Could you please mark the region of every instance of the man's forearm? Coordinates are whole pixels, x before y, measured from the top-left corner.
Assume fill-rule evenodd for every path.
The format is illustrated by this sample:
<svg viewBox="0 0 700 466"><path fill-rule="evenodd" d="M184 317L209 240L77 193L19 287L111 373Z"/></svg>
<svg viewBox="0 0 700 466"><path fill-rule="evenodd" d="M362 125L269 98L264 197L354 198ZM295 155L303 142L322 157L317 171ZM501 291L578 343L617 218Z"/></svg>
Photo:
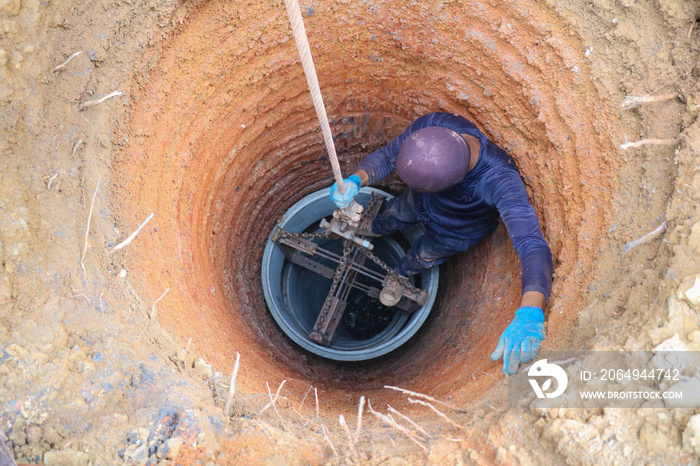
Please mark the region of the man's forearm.
<svg viewBox="0 0 700 466"><path fill-rule="evenodd" d="M521 307L528 307L530 306L537 307L543 310L546 303L546 299L545 295L539 292L535 291L526 291L521 298Z"/></svg>
<svg viewBox="0 0 700 466"><path fill-rule="evenodd" d="M355 173L355 175L359 176L362 181L361 185L362 187L367 186L369 179L369 177L365 170L361 169L358 169Z"/></svg>

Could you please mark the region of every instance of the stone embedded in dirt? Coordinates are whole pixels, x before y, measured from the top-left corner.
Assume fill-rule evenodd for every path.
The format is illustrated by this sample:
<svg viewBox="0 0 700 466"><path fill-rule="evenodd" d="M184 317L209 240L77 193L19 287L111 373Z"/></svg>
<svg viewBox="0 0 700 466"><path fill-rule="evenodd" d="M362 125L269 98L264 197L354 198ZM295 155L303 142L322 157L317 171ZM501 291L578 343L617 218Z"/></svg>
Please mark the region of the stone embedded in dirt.
<svg viewBox="0 0 700 466"><path fill-rule="evenodd" d="M690 418L682 435L682 440L683 448L696 456L700 457L700 414L696 414Z"/></svg>
<svg viewBox="0 0 700 466"><path fill-rule="evenodd" d="M436 441L435 444L431 445L427 462L429 464L460 464L462 459L462 452L459 445L454 442L442 439Z"/></svg>
<svg viewBox="0 0 700 466"><path fill-rule="evenodd" d="M150 433L148 429L142 428L138 428L129 433L128 438L129 442L138 445L146 444L148 440Z"/></svg>
<svg viewBox="0 0 700 466"><path fill-rule="evenodd" d="M8 437L15 447L27 444L26 443L27 437L25 432L23 428L17 428L13 427L12 431L9 433Z"/></svg>
<svg viewBox="0 0 700 466"><path fill-rule="evenodd" d="M695 330L690 332L687 334L687 339L691 342L698 344L700 344L700 332L699 330ZM698 349L694 347L694 350Z"/></svg>
<svg viewBox="0 0 700 466"><path fill-rule="evenodd" d="M132 454L130 455L130 459L138 464L144 463L148 460L149 454L149 449L147 444L143 444L136 448Z"/></svg>
<svg viewBox="0 0 700 466"><path fill-rule="evenodd" d="M639 435L639 442L652 454L659 453L673 446L673 443L670 437L666 434L660 431L654 424L647 423L642 426Z"/></svg>
<svg viewBox="0 0 700 466"><path fill-rule="evenodd" d="M692 226L690 234L688 238L688 245L696 252L700 253L700 222L697 222Z"/></svg>
<svg viewBox="0 0 700 466"><path fill-rule="evenodd" d="M686 351L690 351L688 345L681 341L678 334L674 334L672 337L665 340L652 349L656 352L665 352Z"/></svg>
<svg viewBox="0 0 700 466"><path fill-rule="evenodd" d="M688 300L695 309L695 310L700 311L700 274L696 274L696 275L686 278L681 285L679 289L682 293L684 297Z"/></svg>
<svg viewBox="0 0 700 466"><path fill-rule="evenodd" d="M194 364L194 368L195 372L200 376L205 379L209 379L213 377L213 373L212 366L204 361L202 358L198 358Z"/></svg>
<svg viewBox="0 0 700 466"><path fill-rule="evenodd" d="M672 337L665 340L661 343L652 349L657 353L652 357L652 361L656 368L666 370L672 370L675 368L689 368L697 366L692 349L688 344L681 340L679 334L675 333ZM664 380L663 382L669 383L669 380Z"/></svg>
<svg viewBox="0 0 700 466"><path fill-rule="evenodd" d="M27 443L31 445L38 444L42 439L43 435L43 431L41 427L36 425L31 425L26 428L27 438Z"/></svg>
<svg viewBox="0 0 700 466"><path fill-rule="evenodd" d="M89 461L89 457L86 453L70 449L66 449L64 450L55 450L49 451L44 454L44 466L88 466Z"/></svg>
<svg viewBox="0 0 700 466"><path fill-rule="evenodd" d="M570 419L555 419L547 424L544 428L542 435L542 439L552 442L560 453L568 457L575 458L580 458L582 463L587 463L594 464L593 458L601 451L603 446L602 441L598 432L593 426L582 422Z"/></svg>
<svg viewBox="0 0 700 466"><path fill-rule="evenodd" d="M172 460L176 458L179 454L180 449L184 443L182 437L177 436L169 439L159 448L158 453L158 457Z"/></svg>
<svg viewBox="0 0 700 466"><path fill-rule="evenodd" d="M669 392L682 393L682 397L678 398L669 398L664 400L665 406L672 408L695 408L700 406L700 377L696 376L691 378L683 378L666 390L664 392Z"/></svg>
<svg viewBox="0 0 700 466"><path fill-rule="evenodd" d="M649 333L653 345L655 346L668 339L680 332L684 333L697 329L700 324L697 313L692 309L690 305L683 297L683 287L681 286L678 291L678 296L670 296L668 302L668 312L666 320L662 327L653 328Z"/></svg>
<svg viewBox="0 0 700 466"><path fill-rule="evenodd" d="M63 437L59 434L55 428L51 426L44 427L44 439L48 445L52 447L61 441Z"/></svg>
<svg viewBox="0 0 700 466"><path fill-rule="evenodd" d="M185 444L190 445L204 446L206 450L215 453L220 449L219 445L208 418L206 414L195 410L186 410L180 417L175 431L179 437L181 436Z"/></svg>
<svg viewBox="0 0 700 466"><path fill-rule="evenodd" d="M20 360L27 361L29 360L30 353L23 347L16 344L12 344L7 346L4 350L9 356Z"/></svg>

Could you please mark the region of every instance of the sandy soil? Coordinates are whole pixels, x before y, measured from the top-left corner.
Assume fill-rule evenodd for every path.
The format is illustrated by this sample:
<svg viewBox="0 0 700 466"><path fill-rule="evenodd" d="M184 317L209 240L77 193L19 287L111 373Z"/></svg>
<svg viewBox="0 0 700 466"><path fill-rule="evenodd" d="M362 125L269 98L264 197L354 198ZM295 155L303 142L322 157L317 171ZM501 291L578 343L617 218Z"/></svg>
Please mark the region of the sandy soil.
<svg viewBox="0 0 700 466"><path fill-rule="evenodd" d="M661 404L626 410L507 410L505 377L488 357L513 312L519 292L519 261L503 231L443 266L439 304L422 333L401 353L358 366L335 365L301 353L274 327L261 298L259 268L265 238L278 217L297 199L331 183L331 174L281 2L183 2L155 0L79 3L0 0L0 366L0 437L20 464L318 464L359 462L373 464L700 464L700 409L670 409ZM392 1L304 3L302 8L343 168L350 171L362 156L391 139L410 120L427 111L454 111L470 117L516 158L555 256L555 285L547 311L548 349L648 349L670 340L679 349L700 350L699 312L682 295L700 269L700 163L699 10L695 2L569 1L416 4ZM410 438L367 410L358 434L347 434L337 420L342 413L354 433L361 395L383 416L389 403L427 430ZM391 384L426 393L460 408L445 411L459 428L383 385ZM677 97L624 111L620 106L627 95L673 94ZM223 411L236 352L242 355L232 413ZM626 253L624 245L665 223L663 235ZM672 139L674 143L621 150L620 144L646 138ZM156 214L131 244L110 254L151 212ZM122 94L85 109L85 104L116 91ZM282 381L286 381L275 405L268 405ZM394 178L384 188L402 189Z"/></svg>

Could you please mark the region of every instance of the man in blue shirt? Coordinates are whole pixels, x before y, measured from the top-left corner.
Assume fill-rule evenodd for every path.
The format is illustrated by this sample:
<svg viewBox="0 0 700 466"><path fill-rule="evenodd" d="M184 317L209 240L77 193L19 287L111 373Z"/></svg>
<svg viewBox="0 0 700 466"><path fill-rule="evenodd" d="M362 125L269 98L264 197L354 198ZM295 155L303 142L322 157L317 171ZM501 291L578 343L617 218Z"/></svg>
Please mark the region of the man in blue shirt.
<svg viewBox="0 0 700 466"><path fill-rule="evenodd" d="M480 241L497 228L499 217L503 221L522 263L522 298L513 321L503 333L495 351L491 356L492 360L504 359L504 373L515 374L520 363L526 363L534 358L545 335L543 309L551 290L553 267L552 255L513 159L486 137L472 122L456 114L432 113L418 118L405 131L389 144L367 156L360 164L356 173L344 180L346 191L341 196L335 183L331 188L331 197L340 209L349 204L362 186L373 184L385 178L394 170L408 187L402 194L389 201L385 210L376 217L372 225L372 233L380 235L390 234L412 224L423 223L427 230L396 266L395 272L406 277L441 264L453 255ZM385 287L383 294L391 297L392 290Z"/></svg>

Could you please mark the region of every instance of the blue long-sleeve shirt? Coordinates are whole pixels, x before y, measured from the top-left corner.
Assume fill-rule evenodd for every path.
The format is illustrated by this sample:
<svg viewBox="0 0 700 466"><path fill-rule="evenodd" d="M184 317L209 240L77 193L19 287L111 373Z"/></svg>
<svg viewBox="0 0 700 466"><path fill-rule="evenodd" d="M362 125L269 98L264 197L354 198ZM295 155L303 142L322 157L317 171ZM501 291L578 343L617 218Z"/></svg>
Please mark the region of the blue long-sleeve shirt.
<svg viewBox="0 0 700 466"><path fill-rule="evenodd" d="M412 191L420 213L419 218L433 230L448 237L479 241L497 228L498 218L502 219L521 261L522 267L522 292L537 291L549 298L553 271L553 261L550 248L543 236L534 210L530 203L525 187L513 159L502 149L489 140L474 124L462 116L446 113L431 113L418 118L400 135L389 144L367 156L358 166L369 175L369 185L386 178L395 168L400 146L411 133L423 128L433 126L445 127L458 133L473 136L480 141L479 159L476 164L457 185L436 193L421 193Z"/></svg>

